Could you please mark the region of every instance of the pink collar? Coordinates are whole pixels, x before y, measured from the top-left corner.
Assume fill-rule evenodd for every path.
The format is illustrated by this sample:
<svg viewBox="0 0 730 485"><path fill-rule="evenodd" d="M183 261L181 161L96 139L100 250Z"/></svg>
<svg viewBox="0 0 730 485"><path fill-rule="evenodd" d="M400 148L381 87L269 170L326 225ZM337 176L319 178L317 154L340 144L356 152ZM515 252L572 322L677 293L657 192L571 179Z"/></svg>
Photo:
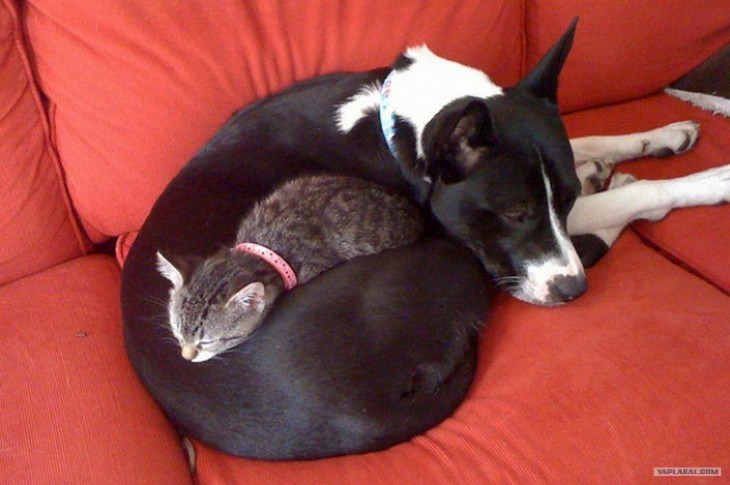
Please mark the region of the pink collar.
<svg viewBox="0 0 730 485"><path fill-rule="evenodd" d="M236 245L234 249L257 256L271 265L279 274L283 280L285 289L289 290L297 285L297 279L296 274L289 264L280 256L275 252L264 246L253 243L242 243Z"/></svg>

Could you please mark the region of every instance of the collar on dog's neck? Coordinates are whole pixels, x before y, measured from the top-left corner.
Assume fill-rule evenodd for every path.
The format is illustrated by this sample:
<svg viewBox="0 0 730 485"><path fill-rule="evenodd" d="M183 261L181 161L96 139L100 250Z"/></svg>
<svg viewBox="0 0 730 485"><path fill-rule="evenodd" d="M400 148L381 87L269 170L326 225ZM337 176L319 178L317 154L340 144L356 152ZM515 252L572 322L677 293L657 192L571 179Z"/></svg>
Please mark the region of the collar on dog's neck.
<svg viewBox="0 0 730 485"><path fill-rule="evenodd" d="M297 285L297 279L296 274L289 264L280 256L272 250L264 246L253 243L242 243L235 246L236 250L256 256L270 264L279 274L283 280L285 289L289 290L293 288Z"/></svg>
<svg viewBox="0 0 730 485"><path fill-rule="evenodd" d="M393 139L395 132L395 113L389 99L392 87L393 77L396 71L391 71L389 75L386 77L380 90L380 95L379 114L382 132L387 145L392 155L397 158L397 153Z"/></svg>

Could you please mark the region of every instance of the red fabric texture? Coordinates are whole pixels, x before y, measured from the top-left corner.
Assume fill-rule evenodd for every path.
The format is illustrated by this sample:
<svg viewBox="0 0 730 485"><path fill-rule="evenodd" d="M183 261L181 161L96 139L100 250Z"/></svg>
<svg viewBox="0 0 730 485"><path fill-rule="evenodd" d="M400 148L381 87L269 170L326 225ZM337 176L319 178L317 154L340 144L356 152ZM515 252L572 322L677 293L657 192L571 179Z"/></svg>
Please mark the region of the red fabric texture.
<svg viewBox="0 0 730 485"><path fill-rule="evenodd" d="M120 281L119 270L113 259L105 256L86 256L4 286L0 292L0 325L2 329L0 379L0 457L3 483L40 485L45 484L142 483L179 485L192 482L176 433L139 381L125 355L118 298Z"/></svg>
<svg viewBox="0 0 730 485"><path fill-rule="evenodd" d="M616 170L632 174L645 179L665 179L679 177L729 163L730 143L730 120L693 107L688 104L666 95L658 95L641 100L575 113L564 118L569 136L574 137L602 134L619 134L649 130L666 124L689 119L697 121L701 124L700 137L694 149L682 155L668 158L647 158L618 165ZM673 211L660 223L642 222L634 224L633 229L651 245L658 247L666 255L684 265L730 295L730 252L728 244L730 240L730 205L714 207L696 207Z"/></svg>
<svg viewBox="0 0 730 485"><path fill-rule="evenodd" d="M499 84L511 84L546 51L576 13L581 16L576 42L561 81L561 106L566 111L646 96L680 76L730 39L730 11L725 0L596 1L464 0L391 2L387 0L160 2L129 0L29 0L21 4L35 73L45 95L50 122L46 122L26 56L13 0L0 0L0 326L5 332L0 348L0 468L7 483L191 483L177 435L132 371L124 351L119 310L119 269L108 256L80 256L87 248L60 182L65 181L75 210L93 242L120 235L116 252L122 260L153 203L173 175L237 108L299 80L324 72L365 69L387 64L407 45L427 42L437 53L486 70ZM226 456L198 444L198 483L398 484L511 483L634 483L651 481L654 466L719 466L730 470L727 393L730 382L730 298L730 253L727 248L730 210L726 207L683 209L657 224L635 224L589 275L589 293L570 305L549 309L526 305L506 296L500 298L482 338L479 369L471 392L455 415L430 432L385 452L304 463L258 462ZM570 136L627 133L691 117L704 125L697 149L676 159L637 161L619 168L644 178L674 177L728 162L728 122L661 95L566 116Z"/></svg>
<svg viewBox="0 0 730 485"><path fill-rule="evenodd" d="M522 65L523 2L511 0L448 0L439 2L372 0L342 0L326 2L279 0L248 2L229 0L213 2L141 2L134 0L67 1L31 0L25 7L28 34L33 48L39 81L49 98L52 127L73 203L94 242L139 228L155 200L170 179L237 108L299 80L318 74L339 70L361 70L390 64L407 45L428 43L435 52L465 63L487 69L497 82L510 84L518 80Z"/></svg>
<svg viewBox="0 0 730 485"><path fill-rule="evenodd" d="M207 484L384 484L420 483L425 485L467 483L638 483L651 481L654 466L706 466L730 467L730 434L722 432L730 418L726 395L730 380L727 369L730 364L729 299L715 288L667 261L629 232L622 236L605 259L588 272L589 292L578 300L560 308L542 308L525 304L506 296L499 299L482 338L476 380L466 400L451 418L426 434L383 452L311 462L275 463L232 458L198 444L198 481Z"/></svg>
<svg viewBox="0 0 730 485"><path fill-rule="evenodd" d="M654 0L648 1L586 0L528 0L526 8L527 34L527 66L534 66L576 15L580 18L573 48L560 78L560 107L565 112L638 98L658 91L688 72L730 41L730 8L727 0Z"/></svg>
<svg viewBox="0 0 730 485"><path fill-rule="evenodd" d="M39 271L81 254L85 248L85 242L73 219L69 204L61 185L59 168L48 138L44 113L32 77L14 4L8 0L2 0L0 6L0 285L31 273Z"/></svg>

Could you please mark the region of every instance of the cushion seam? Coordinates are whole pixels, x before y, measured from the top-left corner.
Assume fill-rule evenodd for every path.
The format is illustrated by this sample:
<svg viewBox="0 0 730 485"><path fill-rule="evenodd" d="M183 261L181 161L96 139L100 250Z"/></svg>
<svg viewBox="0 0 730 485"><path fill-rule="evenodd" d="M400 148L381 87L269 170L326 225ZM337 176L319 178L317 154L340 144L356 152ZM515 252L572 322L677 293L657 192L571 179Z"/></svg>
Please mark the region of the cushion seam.
<svg viewBox="0 0 730 485"><path fill-rule="evenodd" d="M3 0L3 5L9 13L13 22L13 45L23 65L25 75L29 90L33 98L37 114L44 131L44 152L49 156L58 185L60 195L64 205L67 219L70 224L78 248L81 254L87 254L91 248L90 242L80 227L67 190L64 173L54 144L48 117L39 94L40 89L36 82L35 76L28 57L25 43L24 32L20 24L18 12L14 9L7 5L7 0Z"/></svg>
<svg viewBox="0 0 730 485"><path fill-rule="evenodd" d="M652 250L669 262L689 273L695 276L724 294L730 297L730 292L714 281L708 276L704 274L698 269L692 266L692 264L685 261L670 247L665 247L660 243L653 240L640 229L631 223L630 229L646 247Z"/></svg>

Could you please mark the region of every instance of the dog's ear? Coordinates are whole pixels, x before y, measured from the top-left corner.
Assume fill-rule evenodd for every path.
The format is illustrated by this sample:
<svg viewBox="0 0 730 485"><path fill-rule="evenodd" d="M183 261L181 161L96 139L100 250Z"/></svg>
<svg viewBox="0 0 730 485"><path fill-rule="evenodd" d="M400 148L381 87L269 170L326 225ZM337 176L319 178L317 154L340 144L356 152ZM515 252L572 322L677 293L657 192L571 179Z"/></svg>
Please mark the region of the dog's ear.
<svg viewBox="0 0 730 485"><path fill-rule="evenodd" d="M526 89L536 96L540 98L546 99L552 103L557 105L557 100L558 78L563 66L572 46L574 36L578 20L577 16L573 20L568 28L528 75L519 82L517 86Z"/></svg>
<svg viewBox="0 0 730 485"><path fill-rule="evenodd" d="M451 183L463 179L480 160L487 149L495 144L492 124L488 108L484 100L477 98L465 98L451 103L442 109L424 128L423 139L423 146L428 168L429 176L440 179L447 183Z"/></svg>

